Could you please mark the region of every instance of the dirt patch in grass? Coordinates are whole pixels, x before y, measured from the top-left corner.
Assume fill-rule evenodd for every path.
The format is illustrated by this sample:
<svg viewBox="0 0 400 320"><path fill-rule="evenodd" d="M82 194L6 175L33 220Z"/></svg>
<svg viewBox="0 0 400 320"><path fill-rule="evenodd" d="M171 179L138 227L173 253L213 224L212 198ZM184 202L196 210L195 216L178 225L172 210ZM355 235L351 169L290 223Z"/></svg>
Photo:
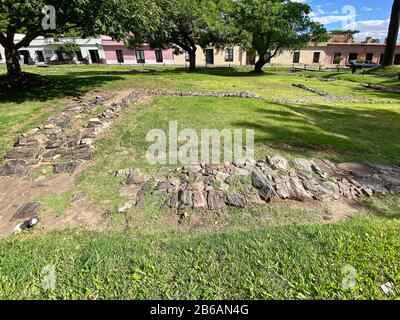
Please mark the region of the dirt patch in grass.
<svg viewBox="0 0 400 320"><path fill-rule="evenodd" d="M11 218L21 206L28 202L37 200L44 196L52 195L57 196L74 189L74 180L84 169L92 164L88 162L83 164L72 174L60 174L52 176L43 176L33 180L25 177L0 177L0 235L6 235L11 233L16 224L23 221L11 221ZM69 206L67 211L59 217L48 208L44 207L44 210L39 213L39 217L41 220L40 227L46 230L63 229L70 227L85 227L101 229L103 220L100 211L96 209L88 200L84 205L78 208Z"/></svg>
<svg viewBox="0 0 400 320"><path fill-rule="evenodd" d="M132 92L132 88L127 88L123 89L98 89L86 92L78 97L76 97L74 101L84 102L89 101L100 95L110 96L110 98L105 101L104 105L108 106L114 103L120 102L121 100L127 96ZM71 101L71 99L64 99L67 101Z"/></svg>
<svg viewBox="0 0 400 320"><path fill-rule="evenodd" d="M302 202L289 200L280 201L270 204L253 205L242 209L229 208L225 210L212 212L207 210L189 210L185 212L177 212L169 211L164 215L164 219L171 229L187 233L199 233L221 231L228 230L232 228L243 229L256 229L260 227L299 224L316 223L332 223L342 221L357 216L366 207L362 202L343 199L339 201L330 200L322 201L306 201Z"/></svg>

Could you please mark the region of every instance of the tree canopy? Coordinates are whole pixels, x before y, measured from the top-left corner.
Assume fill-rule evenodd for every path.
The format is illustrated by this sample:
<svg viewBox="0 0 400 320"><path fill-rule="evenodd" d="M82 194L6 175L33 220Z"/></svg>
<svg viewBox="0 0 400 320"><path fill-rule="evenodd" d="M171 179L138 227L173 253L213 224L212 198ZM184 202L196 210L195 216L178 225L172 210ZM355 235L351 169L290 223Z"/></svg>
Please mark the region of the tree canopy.
<svg viewBox="0 0 400 320"><path fill-rule="evenodd" d="M80 51L80 49L79 45L75 42L71 41L69 41L62 44L58 47L57 52L64 54L69 58L69 59L71 63L77 51Z"/></svg>
<svg viewBox="0 0 400 320"><path fill-rule="evenodd" d="M137 0L133 1L125 0L31 0L2 0L0 3L0 43L5 49L7 72L9 76L19 76L21 72L18 49L28 46L30 42L39 36L51 37L71 33L84 37L93 36L97 34L109 34L115 36L123 36L125 27L129 24L130 31L136 28L151 28L153 16L153 10L157 7L150 4L145 0ZM44 28L42 23L45 15L42 11L46 5L52 5L55 9L55 29L48 29ZM14 42L14 37L18 33L24 34L24 38L18 42ZM128 17L122 20L125 24L121 23L119 17Z"/></svg>
<svg viewBox="0 0 400 320"><path fill-rule="evenodd" d="M304 3L293 2L285 0L238 0L233 2L233 9L230 15L233 24L239 37L242 46L250 52L259 56L255 66L255 72L262 72L262 67L273 57L278 54L284 49L298 49L312 42L317 42L326 40L327 36L325 28L320 24L311 20L310 15L311 9L309 5Z"/></svg>
<svg viewBox="0 0 400 320"><path fill-rule="evenodd" d="M190 62L190 70L194 71L196 67L196 57L197 45L203 48L209 45L217 45L221 43L221 37L224 27L224 16L221 14L230 1L226 0L153 0L160 10L159 23L154 25L152 30L144 29L128 38L130 47L140 45L143 41L147 41L152 47L164 47L168 46L173 48L176 54L188 53Z"/></svg>
<svg viewBox="0 0 400 320"><path fill-rule="evenodd" d="M38 36L53 37L71 34L77 36L87 37L102 34L106 34L119 39L125 38L131 48L148 42L153 48L172 47L176 53L188 52L190 63L190 70L195 70L197 45L204 49L208 46L213 46L219 49L238 43L251 53L258 56L255 71L260 72L267 61L285 49L298 49L312 41L321 41L326 34L326 30L318 23L312 21L309 15L311 10L309 5L286 0L115 0L1 0L0 5L0 43L5 49L8 76L21 74L18 49L28 46L30 42ZM50 5L55 7L56 29L43 29L42 22L45 15L42 11L45 5ZM18 42L13 42L16 33L24 33L24 38Z"/></svg>
<svg viewBox="0 0 400 320"><path fill-rule="evenodd" d="M331 30L329 33L332 35L348 35L352 37L360 32L359 30L342 30L338 29L340 30Z"/></svg>

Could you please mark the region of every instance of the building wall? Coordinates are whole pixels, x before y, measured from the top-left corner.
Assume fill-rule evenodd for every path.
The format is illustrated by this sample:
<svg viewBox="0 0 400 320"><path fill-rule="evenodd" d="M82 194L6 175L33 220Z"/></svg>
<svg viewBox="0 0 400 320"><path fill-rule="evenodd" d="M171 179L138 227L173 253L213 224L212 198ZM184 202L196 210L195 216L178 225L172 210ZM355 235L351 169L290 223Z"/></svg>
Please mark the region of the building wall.
<svg viewBox="0 0 400 320"><path fill-rule="evenodd" d="M328 58L327 65L334 65L334 59L335 53L341 53L341 55L344 59L341 61L341 65L346 65L349 61L349 55L352 53L356 53L360 56L364 56L369 53L373 54L373 59L371 60L375 63L381 63L381 55L383 55L385 50L385 44L377 44L371 43L367 44L355 44L357 43L349 44L343 44L329 43L327 46ZM396 50L396 54L400 54L400 46L397 46Z"/></svg>
<svg viewBox="0 0 400 320"><path fill-rule="evenodd" d="M100 60L105 58L104 53L101 48L101 38L80 39L82 38L63 38L59 40L55 40L51 38L38 37L30 43L29 47L19 49L22 50L27 50L29 54L32 59L38 61L36 51L42 51L44 57L45 63L49 63L58 59L56 52L58 48L62 43L74 41L79 45L82 57L92 63L90 55L89 50L98 50ZM68 58L65 55L64 58Z"/></svg>
<svg viewBox="0 0 400 320"><path fill-rule="evenodd" d="M298 63L294 63L294 51L288 50L284 51L279 55L276 56L271 59L271 64L276 65L283 66L298 65L321 66L325 65L327 58L327 52L326 48L318 46L312 47L306 47L300 50L297 50L297 52L300 52L300 58ZM314 63L313 61L314 53L318 52L320 54L319 61Z"/></svg>
<svg viewBox="0 0 400 320"><path fill-rule="evenodd" d="M238 46L233 46L233 61L226 61L225 58L226 50L222 49L223 50L212 49L214 48L208 48L213 50L214 56L214 66L238 66L245 65L245 59L246 55L244 51ZM205 52L201 47L197 46L196 57L196 63L198 66L202 66L206 65L206 56ZM183 54L175 55L174 60L176 65L189 65L189 61L186 61L186 55L184 52Z"/></svg>
<svg viewBox="0 0 400 320"><path fill-rule="evenodd" d="M90 54L90 50L94 50L98 52L101 63L114 64L121 64L117 61L116 50L123 50L124 64L129 65L137 64L135 52L125 47L123 42L114 41L109 37L104 36L97 38L82 39L80 38L64 38L56 40L50 38L38 37L30 43L29 47L20 49L20 51L29 51L29 57L38 62L38 59L36 51L41 51L43 55L45 63L50 63L59 59L58 58L56 51L61 44L69 41L73 41L79 45L82 56L82 58L87 60L89 64L93 63ZM174 60L173 51L170 49L163 50L163 62L157 62L155 51L148 46L144 46L140 49L144 50L145 60L145 64L153 64L170 65L174 64ZM15 41L20 41L23 35L17 35ZM0 45L0 55L4 50ZM23 59L21 59L21 63L23 63ZM67 58L64 54L64 58L67 59ZM4 56L2 53L2 59ZM81 63L77 61L74 62Z"/></svg>
<svg viewBox="0 0 400 320"><path fill-rule="evenodd" d="M316 65L314 66L324 65L327 60L327 52L326 47L320 46L311 46L300 50L300 60L299 64ZM225 61L225 56L226 50L220 50L214 49L214 66L243 66L248 64L247 53L238 46L233 47L234 52L233 57L233 61ZM288 50L287 50L272 58L270 64L282 66L289 66L293 64L293 52ZM202 48L198 47L196 54L196 63L198 66L202 66L206 65L206 55ZM175 65L188 65L190 61L186 61L186 54L175 55ZM314 63L313 60L314 52L320 52L320 59L318 63Z"/></svg>
<svg viewBox="0 0 400 320"><path fill-rule="evenodd" d="M370 41L362 43L342 43L336 42L324 43L317 46L308 46L299 50L300 54L300 58L298 63L294 63L293 58L294 52L287 50L271 59L270 64L278 66L305 65L317 67L318 66L334 66L334 59L335 53L340 53L344 58L341 63L343 65L348 64L351 53L357 53L358 56L365 55L369 53L373 55L372 61L376 63L381 63L381 56L384 52L385 44L374 43ZM22 48L19 50L27 50L32 59L37 60L36 51L42 51L46 63L57 60L57 56L56 51L61 43L69 41L74 41L79 45L82 57L92 64L89 50L97 50L102 63L113 64L121 64L117 61L116 50L122 50L124 58L124 64L129 65L133 65L138 64L134 50L130 50L124 46L123 42L113 41L111 37L103 36L102 37L85 39L77 38L64 38L57 40L49 38L39 37L32 41L28 48ZM174 65L189 65L185 54L174 55L172 49L169 48L163 49L163 62L156 62L155 50L146 45L139 49L144 51L145 60L145 64ZM233 61L226 61L226 50L220 50L209 48L213 50L214 66L243 66L251 63L247 56L246 52L238 46L233 46ZM206 55L202 48L198 47L196 57L196 61L197 65L202 66L206 65ZM0 63L5 63L5 57L4 48L0 47ZM400 45L398 45L396 51L396 62L400 65ZM318 63L313 62L314 52L320 52L320 58ZM15 41L20 41L23 35L16 35Z"/></svg>
<svg viewBox="0 0 400 320"><path fill-rule="evenodd" d="M104 51L105 58L107 64L118 64L131 65L138 64L135 51L127 48L122 41L115 41L111 38L104 35L101 39L102 50ZM174 59L172 49L162 49L163 62L157 62L155 50L151 48L147 45L145 45L137 50L144 50L145 64L164 65L170 65L174 64ZM124 62L119 64L117 57L116 50L122 50L123 54Z"/></svg>
<svg viewBox="0 0 400 320"><path fill-rule="evenodd" d="M119 64L118 60L117 59L116 50L122 50L123 54L124 62L124 64L136 64L136 60L135 53L125 47L116 45L110 45L108 46L103 46L105 57L107 64Z"/></svg>

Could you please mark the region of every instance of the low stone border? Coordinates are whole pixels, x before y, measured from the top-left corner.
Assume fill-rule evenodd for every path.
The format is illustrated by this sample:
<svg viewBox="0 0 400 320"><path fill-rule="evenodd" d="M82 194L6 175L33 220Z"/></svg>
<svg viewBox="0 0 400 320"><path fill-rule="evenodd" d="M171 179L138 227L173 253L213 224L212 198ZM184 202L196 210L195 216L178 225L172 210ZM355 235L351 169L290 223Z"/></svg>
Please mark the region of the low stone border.
<svg viewBox="0 0 400 320"><path fill-rule="evenodd" d="M377 90L390 93L400 93L400 89L392 88L380 85L369 84L365 84L363 85L365 88Z"/></svg>
<svg viewBox="0 0 400 320"><path fill-rule="evenodd" d="M305 77L303 78L318 80L322 82L333 82L337 80L332 78L327 78L319 77L310 75L300 74L296 74L300 77Z"/></svg>
<svg viewBox="0 0 400 320"><path fill-rule="evenodd" d="M292 86L308 91L309 91L318 95L325 97L332 97L330 96L332 95L327 92L323 91L313 88L307 86L303 84L292 84Z"/></svg>
<svg viewBox="0 0 400 320"><path fill-rule="evenodd" d="M327 92L310 87L303 84L292 84L292 86L311 92L324 97L326 102L346 102L363 103L367 103L372 104L379 103L398 104L397 100L388 99L384 99L374 100L370 98L366 97L343 96L335 96ZM280 99L281 102L285 103L289 103L297 100L289 99ZM300 98L299 103L303 103Z"/></svg>

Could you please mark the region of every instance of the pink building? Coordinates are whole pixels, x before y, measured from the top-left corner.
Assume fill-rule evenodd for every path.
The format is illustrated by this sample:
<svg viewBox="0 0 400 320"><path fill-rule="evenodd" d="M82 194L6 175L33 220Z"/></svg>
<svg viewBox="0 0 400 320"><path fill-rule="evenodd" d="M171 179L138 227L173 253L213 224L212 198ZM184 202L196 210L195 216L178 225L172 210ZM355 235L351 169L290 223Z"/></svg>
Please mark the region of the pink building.
<svg viewBox="0 0 400 320"><path fill-rule="evenodd" d="M330 65L335 65L334 61L337 56L342 57L341 65L346 65L352 60L356 60L362 57L366 60L379 64L383 61L382 60L386 45L382 43L376 43L372 42L367 38L366 42L358 43L337 43L329 42L327 45L327 57L328 55L327 64ZM400 45L396 46L395 65L400 65Z"/></svg>
<svg viewBox="0 0 400 320"><path fill-rule="evenodd" d="M105 36L101 36L101 45L103 49L106 64L125 65L147 64L158 65L174 65L173 49L154 49L147 45L145 45L135 50L130 50L125 46L123 41L114 41L111 37Z"/></svg>

